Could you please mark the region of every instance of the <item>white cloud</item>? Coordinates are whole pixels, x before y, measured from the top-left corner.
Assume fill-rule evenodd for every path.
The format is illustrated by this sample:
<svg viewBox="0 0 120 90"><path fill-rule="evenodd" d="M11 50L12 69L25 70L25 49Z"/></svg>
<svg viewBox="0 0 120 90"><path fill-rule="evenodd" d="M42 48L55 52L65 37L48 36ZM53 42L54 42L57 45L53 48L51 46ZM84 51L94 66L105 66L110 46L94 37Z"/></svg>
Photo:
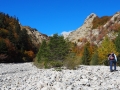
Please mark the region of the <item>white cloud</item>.
<svg viewBox="0 0 120 90"><path fill-rule="evenodd" d="M64 36L65 39L70 33L71 32L73 31L69 31L67 32L68 31L64 31L60 34Z"/></svg>

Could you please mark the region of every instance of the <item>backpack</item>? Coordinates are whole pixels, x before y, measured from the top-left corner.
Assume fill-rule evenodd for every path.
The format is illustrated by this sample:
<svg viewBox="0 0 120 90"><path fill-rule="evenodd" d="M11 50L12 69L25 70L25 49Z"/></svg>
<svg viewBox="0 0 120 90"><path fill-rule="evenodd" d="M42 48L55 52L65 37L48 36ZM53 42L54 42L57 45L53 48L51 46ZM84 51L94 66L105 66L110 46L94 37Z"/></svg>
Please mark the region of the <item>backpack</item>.
<svg viewBox="0 0 120 90"><path fill-rule="evenodd" d="M114 54L110 54L109 57L110 60L114 60L115 56L114 58Z"/></svg>

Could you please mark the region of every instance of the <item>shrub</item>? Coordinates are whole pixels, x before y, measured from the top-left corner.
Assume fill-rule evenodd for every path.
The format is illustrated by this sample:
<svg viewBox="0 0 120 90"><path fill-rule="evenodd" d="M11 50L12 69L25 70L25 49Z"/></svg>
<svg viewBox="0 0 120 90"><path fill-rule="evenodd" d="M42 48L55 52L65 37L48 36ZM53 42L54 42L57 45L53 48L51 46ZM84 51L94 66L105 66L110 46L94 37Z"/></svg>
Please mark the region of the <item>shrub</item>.
<svg viewBox="0 0 120 90"><path fill-rule="evenodd" d="M51 61L51 66L54 67L62 67L63 66L63 62L61 61Z"/></svg>
<svg viewBox="0 0 120 90"><path fill-rule="evenodd" d="M99 18L100 17L96 17L93 21L92 24L93 22L93 26L92 29L95 29L102 25L103 25L112 17L110 16L106 16Z"/></svg>
<svg viewBox="0 0 120 90"><path fill-rule="evenodd" d="M61 61L54 61L56 60L52 61L44 61L46 60L40 61L38 62L37 58L35 58L34 61L34 65L39 68L51 68L62 67L63 66L63 62Z"/></svg>
<svg viewBox="0 0 120 90"><path fill-rule="evenodd" d="M81 60L80 56L78 56L74 53L70 53L63 62L63 66L64 66L69 69L75 69L79 64L80 66Z"/></svg>

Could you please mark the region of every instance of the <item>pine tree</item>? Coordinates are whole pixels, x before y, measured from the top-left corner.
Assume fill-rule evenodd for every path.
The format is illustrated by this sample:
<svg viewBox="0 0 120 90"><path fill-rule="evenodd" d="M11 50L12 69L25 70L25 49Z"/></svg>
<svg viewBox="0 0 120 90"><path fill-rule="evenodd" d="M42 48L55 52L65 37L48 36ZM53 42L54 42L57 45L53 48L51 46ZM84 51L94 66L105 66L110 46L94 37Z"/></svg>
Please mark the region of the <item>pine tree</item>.
<svg viewBox="0 0 120 90"><path fill-rule="evenodd" d="M18 44L19 45L17 45L19 49L24 50L28 50L29 49L28 44L28 35L26 29L24 29L19 33Z"/></svg>
<svg viewBox="0 0 120 90"><path fill-rule="evenodd" d="M117 52L119 53L117 58L118 60L117 59L117 63L120 67L120 32L119 30L118 35L115 40L115 44Z"/></svg>
<svg viewBox="0 0 120 90"><path fill-rule="evenodd" d="M37 60L38 62L43 61L47 61L49 57L49 55L48 57L49 53L46 41L44 40L43 40L41 45L37 54Z"/></svg>
<svg viewBox="0 0 120 90"><path fill-rule="evenodd" d="M7 54L8 50L7 49L6 42L5 44L4 40L0 40L0 54Z"/></svg>
<svg viewBox="0 0 120 90"><path fill-rule="evenodd" d="M50 52L50 60L64 60L65 56L68 54L69 49L69 45L67 41L65 41L63 36L58 36L58 34L54 34L53 37L50 38L50 41L48 45Z"/></svg>
<svg viewBox="0 0 120 90"><path fill-rule="evenodd" d="M90 65L98 65L99 61L98 59L98 55L97 50L92 56L92 58L90 62Z"/></svg>
<svg viewBox="0 0 120 90"><path fill-rule="evenodd" d="M47 45L45 41L42 42L42 43L37 54L38 61L45 60L53 61L56 60L64 60L69 51L69 46L68 42L64 40L63 36L58 36L58 34L54 34L53 37L50 37L50 40Z"/></svg>
<svg viewBox="0 0 120 90"><path fill-rule="evenodd" d="M84 48L84 50L82 58L82 64L87 65L89 65L89 60L90 62L89 58L90 60L89 51L87 47L87 44Z"/></svg>
<svg viewBox="0 0 120 90"><path fill-rule="evenodd" d="M115 43L116 49L120 54L120 30L118 34L118 35L115 40Z"/></svg>

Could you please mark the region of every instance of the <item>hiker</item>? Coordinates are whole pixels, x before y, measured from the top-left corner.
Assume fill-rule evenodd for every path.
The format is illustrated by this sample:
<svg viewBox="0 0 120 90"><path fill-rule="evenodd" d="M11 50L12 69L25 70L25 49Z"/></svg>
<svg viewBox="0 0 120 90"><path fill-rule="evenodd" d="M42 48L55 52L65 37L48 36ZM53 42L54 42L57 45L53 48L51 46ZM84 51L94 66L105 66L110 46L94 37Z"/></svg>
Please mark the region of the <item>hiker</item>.
<svg viewBox="0 0 120 90"><path fill-rule="evenodd" d="M108 53L108 58L110 65L110 72L117 71L119 70L116 70L116 66L117 58L115 54L113 53L109 54ZM114 65L114 70L112 69L112 65Z"/></svg>

